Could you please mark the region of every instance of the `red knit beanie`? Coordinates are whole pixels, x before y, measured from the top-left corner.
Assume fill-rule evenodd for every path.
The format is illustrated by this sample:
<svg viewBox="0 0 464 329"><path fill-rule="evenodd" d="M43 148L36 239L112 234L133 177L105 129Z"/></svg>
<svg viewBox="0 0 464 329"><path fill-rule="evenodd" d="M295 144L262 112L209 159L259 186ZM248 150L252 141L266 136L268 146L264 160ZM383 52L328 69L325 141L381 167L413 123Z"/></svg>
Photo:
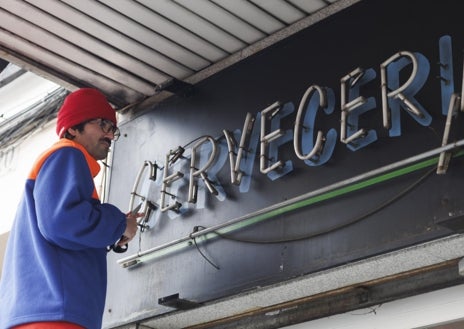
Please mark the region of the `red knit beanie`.
<svg viewBox="0 0 464 329"><path fill-rule="evenodd" d="M108 102L105 96L98 90L90 88L83 88L69 94L65 99L58 113L56 131L59 137L62 138L67 130L69 128L88 120L99 118L110 120L116 125L116 115L115 111Z"/></svg>

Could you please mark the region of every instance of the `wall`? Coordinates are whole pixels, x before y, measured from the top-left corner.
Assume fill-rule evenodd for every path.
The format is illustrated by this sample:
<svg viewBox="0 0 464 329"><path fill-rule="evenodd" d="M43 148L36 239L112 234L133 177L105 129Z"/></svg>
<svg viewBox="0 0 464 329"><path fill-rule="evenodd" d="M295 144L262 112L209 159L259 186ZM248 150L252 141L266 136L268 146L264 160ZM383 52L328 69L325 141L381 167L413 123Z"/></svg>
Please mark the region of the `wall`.
<svg viewBox="0 0 464 329"><path fill-rule="evenodd" d="M8 237L8 233L5 233L0 235L0 278L1 276L2 271L3 265L2 267L4 257L5 247L6 249L6 244Z"/></svg>
<svg viewBox="0 0 464 329"><path fill-rule="evenodd" d="M38 128L34 133L15 144L0 150L0 185L5 188L0 189L0 207L2 210L2 221L0 221L0 233L5 233L9 231L16 211L16 207L21 197L25 180L37 156L47 147L57 140L55 129L55 120L52 121L43 126Z"/></svg>

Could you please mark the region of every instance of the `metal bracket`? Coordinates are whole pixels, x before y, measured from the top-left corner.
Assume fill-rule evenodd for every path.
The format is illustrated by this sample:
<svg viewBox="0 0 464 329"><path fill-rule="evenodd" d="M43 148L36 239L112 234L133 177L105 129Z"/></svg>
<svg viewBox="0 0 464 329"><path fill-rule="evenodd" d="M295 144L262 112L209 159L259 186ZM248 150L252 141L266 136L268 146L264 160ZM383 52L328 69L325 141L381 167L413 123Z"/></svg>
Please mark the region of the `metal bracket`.
<svg viewBox="0 0 464 329"><path fill-rule="evenodd" d="M180 298L179 297L179 293L163 297L158 299L158 304L160 305L178 309L181 310L186 310L190 309L195 308L201 305L200 303L195 302Z"/></svg>

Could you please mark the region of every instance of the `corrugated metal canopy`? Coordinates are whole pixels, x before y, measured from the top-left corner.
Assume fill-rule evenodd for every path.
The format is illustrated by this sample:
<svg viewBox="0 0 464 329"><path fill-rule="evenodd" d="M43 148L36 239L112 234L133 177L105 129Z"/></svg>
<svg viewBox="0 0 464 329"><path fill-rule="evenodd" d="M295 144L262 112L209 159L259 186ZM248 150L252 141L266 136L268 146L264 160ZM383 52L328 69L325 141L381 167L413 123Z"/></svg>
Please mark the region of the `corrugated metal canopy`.
<svg viewBox="0 0 464 329"><path fill-rule="evenodd" d="M287 36L357 1L331 0L111 0L0 0L0 57L47 78L71 90L86 86L96 87L103 91L114 105L120 108L143 100L163 90L174 92L187 83L194 83L207 71L211 74L223 68L225 62L234 62Z"/></svg>

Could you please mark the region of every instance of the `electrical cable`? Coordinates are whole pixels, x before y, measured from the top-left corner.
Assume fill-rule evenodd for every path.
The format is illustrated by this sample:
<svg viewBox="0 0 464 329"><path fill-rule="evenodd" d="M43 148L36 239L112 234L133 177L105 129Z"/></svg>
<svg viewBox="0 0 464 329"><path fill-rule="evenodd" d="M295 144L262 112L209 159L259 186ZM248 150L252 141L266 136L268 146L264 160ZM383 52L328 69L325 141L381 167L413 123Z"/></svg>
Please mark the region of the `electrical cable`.
<svg viewBox="0 0 464 329"><path fill-rule="evenodd" d="M199 228L199 226L196 226L190 235L190 237L192 240L197 250L204 259L212 266L218 270L220 270L219 266L218 266L211 261L201 250L198 245L196 239L197 238L192 236L192 234L196 232L196 230L194 230Z"/></svg>
<svg viewBox="0 0 464 329"><path fill-rule="evenodd" d="M312 238L339 230L359 222L389 206L404 196L409 192L415 188L433 173L436 169L436 167L431 168L417 180L395 195L391 198L383 202L376 207L361 215L339 225L308 234L297 237L273 240L259 240L236 238L226 234L221 233L217 230L211 231L211 232L224 239L238 242L256 244L275 244L295 242ZM197 226L197 228L205 229L208 227L201 226Z"/></svg>
<svg viewBox="0 0 464 329"><path fill-rule="evenodd" d="M200 136L192 140L186 144L184 145L183 146L184 150L186 148L195 142L196 142L202 139L210 137L209 135L203 135L201 136Z"/></svg>
<svg viewBox="0 0 464 329"><path fill-rule="evenodd" d="M183 154L186 148L192 144L202 139L210 138L213 139L211 136L207 135L202 135L190 141L184 145L183 146L179 146L172 154L172 158L169 159L169 163L171 164L175 162L178 158L182 157Z"/></svg>
<svg viewBox="0 0 464 329"><path fill-rule="evenodd" d="M69 92L63 88L58 88L49 94L41 101L32 105L23 111L8 119L0 124L0 149L8 147L23 139L23 137L29 135L39 128L47 123L56 117L56 114L64 99Z"/></svg>
<svg viewBox="0 0 464 329"><path fill-rule="evenodd" d="M141 229L139 233L138 246L138 253L142 252L141 251L142 237L142 233Z"/></svg>

